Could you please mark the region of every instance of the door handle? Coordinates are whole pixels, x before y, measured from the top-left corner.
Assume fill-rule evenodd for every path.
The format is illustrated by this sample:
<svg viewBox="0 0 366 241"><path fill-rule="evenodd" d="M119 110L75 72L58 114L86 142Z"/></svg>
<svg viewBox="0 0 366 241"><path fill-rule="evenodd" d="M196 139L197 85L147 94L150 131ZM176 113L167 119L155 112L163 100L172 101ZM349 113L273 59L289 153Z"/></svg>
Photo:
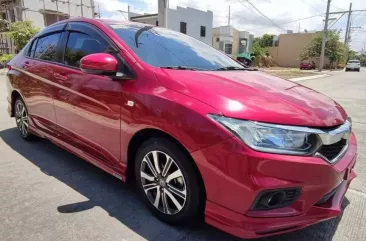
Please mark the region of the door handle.
<svg viewBox="0 0 366 241"><path fill-rule="evenodd" d="M64 75L56 73L56 74L53 75L55 79L63 81L65 81L69 78L65 75Z"/></svg>
<svg viewBox="0 0 366 241"><path fill-rule="evenodd" d="M23 65L23 68L26 69L29 67L30 67L30 62L29 61L25 61Z"/></svg>

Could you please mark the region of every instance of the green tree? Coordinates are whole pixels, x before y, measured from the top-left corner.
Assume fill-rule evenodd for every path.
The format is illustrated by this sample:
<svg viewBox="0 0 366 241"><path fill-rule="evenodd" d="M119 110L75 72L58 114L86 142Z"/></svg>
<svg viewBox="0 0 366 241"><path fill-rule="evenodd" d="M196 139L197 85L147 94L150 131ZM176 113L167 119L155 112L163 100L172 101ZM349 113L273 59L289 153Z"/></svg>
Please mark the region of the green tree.
<svg viewBox="0 0 366 241"><path fill-rule="evenodd" d="M32 26L32 22L30 21L21 21L10 24L10 30L8 34L14 41L16 47L18 51L22 50L25 45L27 44L30 39L38 33L39 29L36 28Z"/></svg>
<svg viewBox="0 0 366 241"><path fill-rule="evenodd" d="M264 34L262 37L260 42L262 47L264 48L267 47L271 47L273 45L273 41L274 35L270 34Z"/></svg>
<svg viewBox="0 0 366 241"><path fill-rule="evenodd" d="M361 65L364 67L366 67L366 55L362 55L360 58Z"/></svg>
<svg viewBox="0 0 366 241"><path fill-rule="evenodd" d="M327 39L325 49L325 56L329 59L331 67L335 62L344 60L344 57L347 51L347 49L344 45L344 44L339 41L340 39L340 33L337 31L329 31L327 35ZM307 46L305 46L301 54L300 55L300 60L306 60L310 59L319 58L321 53L322 38L322 34L320 31Z"/></svg>

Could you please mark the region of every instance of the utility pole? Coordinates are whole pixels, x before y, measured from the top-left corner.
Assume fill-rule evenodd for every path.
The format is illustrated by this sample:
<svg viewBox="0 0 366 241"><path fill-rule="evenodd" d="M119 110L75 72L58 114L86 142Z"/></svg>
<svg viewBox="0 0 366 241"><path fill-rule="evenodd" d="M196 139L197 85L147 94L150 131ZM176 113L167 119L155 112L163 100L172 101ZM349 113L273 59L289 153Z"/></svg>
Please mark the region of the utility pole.
<svg viewBox="0 0 366 241"><path fill-rule="evenodd" d="M68 11L69 19L71 17L70 10L70 0L68 0Z"/></svg>
<svg viewBox="0 0 366 241"><path fill-rule="evenodd" d="M128 16L127 17L129 22L130 20L130 6L128 4Z"/></svg>
<svg viewBox="0 0 366 241"><path fill-rule="evenodd" d="M44 15L43 13L45 27L49 26L47 24L46 12L45 1L46 0L43 0L43 7Z"/></svg>
<svg viewBox="0 0 366 241"><path fill-rule="evenodd" d="M99 18L100 20L101 16L99 4L98 5L98 13Z"/></svg>
<svg viewBox="0 0 366 241"><path fill-rule="evenodd" d="M59 19L59 11L58 4L58 0L55 0L56 4L56 10L57 14L56 12L57 16L56 14L57 21L58 23Z"/></svg>
<svg viewBox="0 0 366 241"><path fill-rule="evenodd" d="M230 21L231 15L230 10L230 6L229 4L229 8L228 21L228 26L230 26Z"/></svg>
<svg viewBox="0 0 366 241"><path fill-rule="evenodd" d="M344 43L347 47L348 43L348 39L350 27L351 16L352 10L352 3L350 3L350 5L348 14L347 29L346 27L345 38Z"/></svg>
<svg viewBox="0 0 366 241"><path fill-rule="evenodd" d="M95 1L91 0L90 1L92 12L92 18L95 18L95 14L93 13L95 13L95 9L94 2Z"/></svg>
<svg viewBox="0 0 366 241"><path fill-rule="evenodd" d="M320 59L319 67L319 71L322 71L323 69L324 61L325 49L327 34L328 26L329 16L330 4L331 0L328 0L327 2L327 6L325 22L324 27L322 41L322 45Z"/></svg>
<svg viewBox="0 0 366 241"><path fill-rule="evenodd" d="M83 13L83 0L79 0L81 1L80 8L81 6L81 16L82 18L84 14Z"/></svg>

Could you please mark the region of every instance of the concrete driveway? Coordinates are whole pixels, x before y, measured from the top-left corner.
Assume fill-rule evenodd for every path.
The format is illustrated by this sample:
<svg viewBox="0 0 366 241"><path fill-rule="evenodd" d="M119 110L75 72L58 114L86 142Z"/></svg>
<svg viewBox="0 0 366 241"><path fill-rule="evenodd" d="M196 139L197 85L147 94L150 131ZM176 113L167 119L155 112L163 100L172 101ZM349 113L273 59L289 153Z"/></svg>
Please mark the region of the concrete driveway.
<svg viewBox="0 0 366 241"><path fill-rule="evenodd" d="M172 227L159 221L148 212L131 186L122 183L117 179L69 153L46 141L28 142L22 141L15 128L15 121L9 118L6 112L7 103L4 77L0 76L0 212L0 240L24 240L31 241L54 240L62 241L77 240L81 241L102 240L127 240L131 241L140 240L174 241L191 240L240 240L203 224L197 227ZM270 241L281 240L327 241L331 240L348 241L366 240L366 74L366 70L362 69L360 73L355 72L337 73L331 77L300 82L334 98L344 106L353 119L354 127L359 143L359 156L356 168L358 176L347 193L343 204L344 210L343 214L339 217L293 233L262 239Z"/></svg>

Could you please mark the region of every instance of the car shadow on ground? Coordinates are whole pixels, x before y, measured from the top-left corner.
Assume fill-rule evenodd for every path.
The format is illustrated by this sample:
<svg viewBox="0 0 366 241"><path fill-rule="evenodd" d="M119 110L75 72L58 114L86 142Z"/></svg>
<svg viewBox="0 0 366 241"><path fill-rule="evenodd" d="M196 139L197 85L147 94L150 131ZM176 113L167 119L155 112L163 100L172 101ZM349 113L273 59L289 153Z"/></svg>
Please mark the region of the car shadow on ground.
<svg viewBox="0 0 366 241"><path fill-rule="evenodd" d="M175 240L241 240L213 228L204 224L186 227L170 226L161 222L152 215L142 203L133 185L126 184L105 172L68 152L45 140L41 140L33 142L27 142L21 139L16 128L12 128L6 130L0 131L0 136L6 144L30 162L39 167L41 171L47 175L52 176L86 197L89 201L74 203L70 203L54 208L61 214L67 214L85 211L97 206L101 207L111 216L115 218L139 235L148 240L170 241ZM267 238L256 239L260 241L295 240L330 241L333 237L343 213L335 219L321 223L299 231ZM345 198L343 204L343 210L350 202Z"/></svg>

